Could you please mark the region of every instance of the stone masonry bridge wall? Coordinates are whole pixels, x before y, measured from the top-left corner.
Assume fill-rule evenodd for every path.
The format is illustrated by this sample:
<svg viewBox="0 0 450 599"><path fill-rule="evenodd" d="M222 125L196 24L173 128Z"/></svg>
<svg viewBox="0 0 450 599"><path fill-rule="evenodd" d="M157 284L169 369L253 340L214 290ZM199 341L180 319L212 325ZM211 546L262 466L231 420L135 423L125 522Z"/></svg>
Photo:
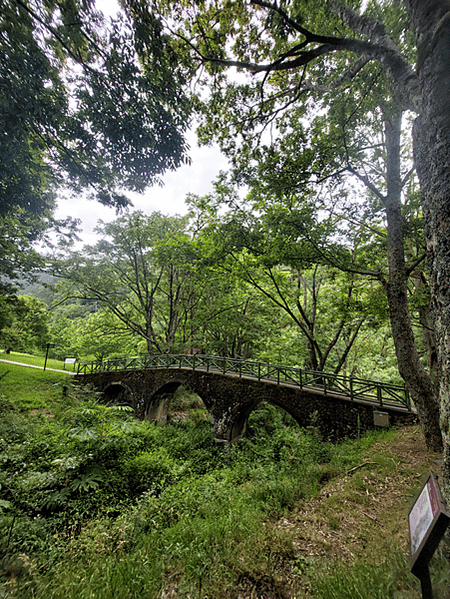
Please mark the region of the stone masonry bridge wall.
<svg viewBox="0 0 450 599"><path fill-rule="evenodd" d="M105 372L77 376L78 380L104 393L106 400L116 398L125 393L131 400L135 415L139 419L164 423L167 419L171 399L178 386L182 385L198 395L203 401L210 415L213 435L217 443L228 443L236 441L246 433L248 416L262 402L267 402L285 410L303 427L314 425L324 439L335 441L374 429L374 412L381 409L370 402L355 401L339 396L253 379L198 370L171 368ZM417 415L404 409L384 406L381 411L389 415L389 424L393 426L410 424L415 421Z"/></svg>

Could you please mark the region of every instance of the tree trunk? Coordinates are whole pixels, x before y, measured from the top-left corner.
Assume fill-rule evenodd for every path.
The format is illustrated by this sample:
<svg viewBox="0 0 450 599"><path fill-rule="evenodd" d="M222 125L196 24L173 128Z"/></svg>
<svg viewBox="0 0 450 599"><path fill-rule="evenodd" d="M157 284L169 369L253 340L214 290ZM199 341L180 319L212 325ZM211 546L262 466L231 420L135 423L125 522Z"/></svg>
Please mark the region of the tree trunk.
<svg viewBox="0 0 450 599"><path fill-rule="evenodd" d="M418 74L421 87L421 109L414 128L414 158L421 185L431 292L431 299L440 373L440 421L444 444L444 463L443 472L446 495L450 497L450 282L450 78L450 30L449 7L448 2L433 0L416 0L408 2L418 41Z"/></svg>
<svg viewBox="0 0 450 599"><path fill-rule="evenodd" d="M389 272L389 279L386 286L392 332L399 371L409 390L418 414L428 448L434 451L442 451L442 438L439 426L439 405L437 392L431 378L420 361L414 337L407 300L407 278L404 251L403 232L403 222L401 206L400 142L402 112L385 117L385 129L387 176L387 193L385 204L388 225L387 230L387 245Z"/></svg>
<svg viewBox="0 0 450 599"><path fill-rule="evenodd" d="M438 390L439 380L439 370L437 360L437 356L436 343L429 300L426 304L421 302L420 302L418 307L419 321L422 328L422 332L423 340L427 354L428 368L433 384ZM427 296L428 294L429 286L422 271L415 276L412 277L416 291L420 294L424 289Z"/></svg>

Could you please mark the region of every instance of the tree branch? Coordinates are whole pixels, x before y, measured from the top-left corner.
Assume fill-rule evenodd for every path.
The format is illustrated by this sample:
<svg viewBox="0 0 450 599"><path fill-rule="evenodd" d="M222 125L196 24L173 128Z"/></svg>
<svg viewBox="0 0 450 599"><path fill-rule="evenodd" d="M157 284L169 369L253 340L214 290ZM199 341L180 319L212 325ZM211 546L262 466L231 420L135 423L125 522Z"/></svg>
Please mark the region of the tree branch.
<svg viewBox="0 0 450 599"><path fill-rule="evenodd" d="M52 35L61 45L67 52L70 57L78 64L82 64L85 68L93 73L97 72L86 64L81 57L73 52L63 39L55 28L47 23L27 4L21 0L13 0L21 7L34 19L41 24L44 28L48 30ZM89 38L87 36L82 30L80 26L80 30L87 39ZM96 48L97 52L98 50L97 46Z"/></svg>
<svg viewBox="0 0 450 599"><path fill-rule="evenodd" d="M324 85L314 85L308 80L305 81L302 87L302 89L309 91L316 92L326 92L331 91L339 87L357 75L367 63L371 61L371 58L364 56L360 56L356 62L346 71L340 76L328 84Z"/></svg>
<svg viewBox="0 0 450 599"><path fill-rule="evenodd" d="M405 274L406 278L408 278L418 265L426 259L426 254L425 252L421 255L408 266L405 266Z"/></svg>
<svg viewBox="0 0 450 599"><path fill-rule="evenodd" d="M366 176L362 175L352 167L349 164L346 169L346 170L355 176L371 191L384 203L386 202L386 198L370 180Z"/></svg>

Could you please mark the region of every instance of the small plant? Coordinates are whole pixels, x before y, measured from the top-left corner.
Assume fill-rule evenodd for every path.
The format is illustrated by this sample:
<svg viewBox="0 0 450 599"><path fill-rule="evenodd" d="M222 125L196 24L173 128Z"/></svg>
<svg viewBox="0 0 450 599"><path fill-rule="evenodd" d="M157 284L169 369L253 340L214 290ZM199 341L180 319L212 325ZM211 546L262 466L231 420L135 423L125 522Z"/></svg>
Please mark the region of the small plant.
<svg viewBox="0 0 450 599"><path fill-rule="evenodd" d="M99 485L104 481L105 477L104 472L99 469L95 469L87 473L82 474L71 482L69 486L69 490L81 493L88 493L89 491L98 489Z"/></svg>
<svg viewBox="0 0 450 599"><path fill-rule="evenodd" d="M303 576L311 565L311 561L306 558L306 557L302 555L298 555L291 561L292 567L292 575Z"/></svg>

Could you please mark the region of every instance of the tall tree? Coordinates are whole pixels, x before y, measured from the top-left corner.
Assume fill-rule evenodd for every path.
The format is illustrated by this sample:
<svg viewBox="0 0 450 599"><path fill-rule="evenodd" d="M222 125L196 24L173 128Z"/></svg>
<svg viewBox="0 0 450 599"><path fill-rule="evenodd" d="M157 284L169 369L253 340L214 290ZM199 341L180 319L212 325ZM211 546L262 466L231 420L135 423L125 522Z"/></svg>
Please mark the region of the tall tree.
<svg viewBox="0 0 450 599"><path fill-rule="evenodd" d="M128 331L144 339L149 353L169 353L173 347L183 314L189 307L189 285L193 270L195 254L190 246L185 217L164 217L158 212L146 217L141 211L119 217L113 222L99 227L98 232L104 237L94 246L85 248L81 253L71 255L69 259L58 263L57 269L61 276L72 284L74 296L96 301L114 315Z"/></svg>
<svg viewBox="0 0 450 599"><path fill-rule="evenodd" d="M168 217L156 212L149 216L137 211L98 228L103 238L95 245L56 263L56 270L62 278L62 287L66 294L94 302L101 311L86 318L78 318L73 330L67 318L56 317L51 334L60 334L67 347L67 331L84 329L86 340L71 344L80 354L90 345L93 353L100 353L101 344L96 348L91 332L95 323L99 331L124 340L123 351L143 341L149 354L199 350L223 355L253 357L257 350L265 349L276 321L273 311L235 276L224 277L222 272L210 263L208 249L209 240L201 239L190 217ZM77 306L73 305L59 311L69 316Z"/></svg>
<svg viewBox="0 0 450 599"><path fill-rule="evenodd" d="M443 140L448 138L449 114L443 101L448 91L448 76L440 77L448 65L447 4L442 0L390 2L369 4L364 13L358 10L360 2L349 4L335 2L298 2L294 5L269 3L264 0L254 0L248 5L240 1L210 3L208 7L192 2L188 4L189 18L166 23L176 38L185 41L189 52L213 76L212 91L207 106L215 110L203 130L206 137L215 129L225 151L232 155L240 143L241 152L257 151L261 135L289 130L289 122L283 120L284 111L301 100L305 111L310 99L320 103L320 96L349 84L362 74L367 73L380 97L390 97L395 107L392 114L411 109L418 115L414 135L414 153L421 184L428 242L428 249L438 351L441 368L441 420L446 446L450 445L450 429L447 425L450 413L450 374L448 366L449 344L447 331L449 326L448 259L450 243L443 232L449 228L438 223L450 219L449 210L450 180L434 164L448 164L442 157ZM251 73L252 79L241 85L235 82L227 85L225 69L231 67ZM434 431L426 430L428 445L436 450L443 446L435 425ZM429 421L436 420L437 410L432 395L423 407L426 412L430 408ZM160 8L163 12L171 3L163 2ZM397 288L397 299L404 293ZM450 464L446 476L450 479ZM450 152L449 143L444 150ZM434 153L427 151L431 145Z"/></svg>
<svg viewBox="0 0 450 599"><path fill-rule="evenodd" d="M49 336L48 324L50 317L47 307L43 302L31 296L7 297L0 296L0 344L5 347L12 347L17 351L40 351L42 344L48 342Z"/></svg>
<svg viewBox="0 0 450 599"><path fill-rule="evenodd" d="M229 198L234 194L222 188L217 201L210 198L210 204L205 211L205 198L198 198L197 208L204 211L204 220L210 224L201 231L210 241L209 260L228 277L236 277L256 291L285 317L303 340L304 356L297 356L297 362L312 370L321 371L332 368L336 374L340 372L366 318L361 309L361 286L357 276L343 274L324 260L308 240L304 239L297 224L307 228L306 219L313 226L316 210L291 197L291 208L286 208L275 202L261 199L234 200L232 211L212 213L211 205L216 201L220 207L220 197ZM195 203L191 197L191 206ZM324 228L329 229L328 222Z"/></svg>
<svg viewBox="0 0 450 599"><path fill-rule="evenodd" d="M61 358L70 356L85 359L91 356L100 361L107 357L122 355L135 355L139 353L136 342L139 338L133 335L132 331L107 310L101 309L73 318L69 318L71 305L62 305L52 319L49 330L50 339L55 347L51 352ZM67 312L64 308L68 308Z"/></svg>
<svg viewBox="0 0 450 599"><path fill-rule="evenodd" d="M168 46L163 46L161 29L157 20L147 23L153 34L153 48L144 48L131 27L131 15L121 12L109 22L96 7L94 0L0 0L0 219L0 292L15 293L14 282L27 276L42 265L42 258L36 250L37 241L42 243L46 230L65 235L66 243L72 239L74 222L56 222L53 218L57 194L62 189L76 196L84 193L102 203L119 209L130 204L125 194L127 190L142 191L149 185L159 182L160 175L188 160L184 132L188 128L191 104L180 88L185 80Z"/></svg>
<svg viewBox="0 0 450 599"><path fill-rule="evenodd" d="M450 171L448 167L450 163L450 107L448 101L450 90L450 22L447 2L431 0L423 2L412 0L405 3L411 17L417 41L417 62L416 73L418 84L416 108L417 116L413 130L415 162L421 185L427 243L428 262L431 280L431 292L440 376L440 419L444 442L444 480L447 487L447 496L450 497Z"/></svg>
<svg viewBox="0 0 450 599"><path fill-rule="evenodd" d="M345 173L356 176L366 187L369 198L364 204L360 196L353 206L335 191L336 200L328 208L322 200L323 210L329 215L334 213L333 221L338 228L330 234L336 238L341 220L341 235L346 245L348 236L345 232L349 221L381 234L382 243L377 243L378 251L386 256L387 267L372 251L370 262L363 253L362 259L349 263L342 252L338 254L326 248L326 238L319 240L316 232L314 241L311 231L305 232L305 225L298 226L299 231L303 231L320 251L321 257L339 268L364 275L379 281L385 290L388 301L391 327L399 370L400 374L408 386L419 414L428 446L436 450L441 448L441 435L439 425L438 387L423 365L418 352L411 320L407 284L412 273L418 274L418 268L423 260L425 251L420 245L407 262L405 255L405 243L413 240L406 235L413 222L404 222L402 196L403 190L411 173L401 169L401 134L402 112L387 108L374 112L378 114L381 127L378 144L374 145L370 153L367 138L364 153L358 147L351 149L349 132L341 136L341 146L345 151L338 152L339 156L326 147L326 156L332 163L322 170L322 175L345 180ZM302 156L299 160L299 178L302 183L309 182L301 168ZM283 177L280 173L274 185L279 190L283 189ZM291 175L286 193L293 193L292 184L295 178ZM321 145L326 144L330 136L320 140ZM314 226L315 230L324 231L324 227ZM361 148L361 136L356 139ZM317 149L320 157L320 148L315 145Z"/></svg>

